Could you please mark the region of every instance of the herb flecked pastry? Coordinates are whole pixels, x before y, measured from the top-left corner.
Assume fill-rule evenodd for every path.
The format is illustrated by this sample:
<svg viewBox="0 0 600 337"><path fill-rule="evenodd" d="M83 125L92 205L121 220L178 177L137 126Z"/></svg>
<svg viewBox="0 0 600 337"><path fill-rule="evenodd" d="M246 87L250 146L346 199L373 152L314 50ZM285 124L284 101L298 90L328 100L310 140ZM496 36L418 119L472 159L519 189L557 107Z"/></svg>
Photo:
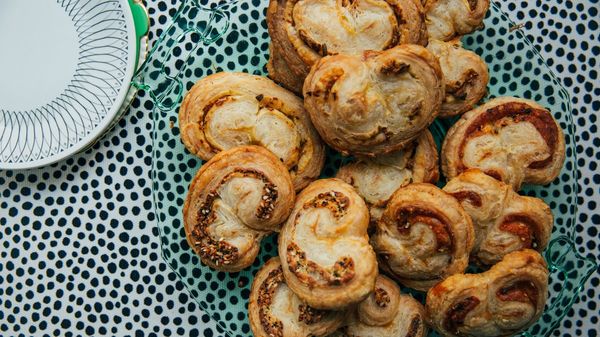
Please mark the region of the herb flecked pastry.
<svg viewBox="0 0 600 337"><path fill-rule="evenodd" d="M417 45L403 45L381 52L367 51L361 56L339 55L324 57L313 67L304 84L304 103L314 125L325 142L335 149L345 154L372 156L388 153L402 149L419 136L433 121L439 112L444 94L444 79L437 58L425 48Z"/></svg>
<svg viewBox="0 0 600 337"><path fill-rule="evenodd" d="M315 309L309 306L290 290L285 281L281 264L278 257L273 257L262 266L255 276L252 284L249 301L248 314L251 328L255 337L316 337L325 336L336 330L344 321L345 311L330 311Z"/></svg>
<svg viewBox="0 0 600 337"><path fill-rule="evenodd" d="M341 167L335 177L343 180L353 186L356 190L365 200L369 208L371 224L375 224L379 219L393 193L399 188L416 182L436 183L439 177L438 156L436 145L429 130L425 130L419 137L403 150L373 158L361 158L354 162Z"/></svg>
<svg viewBox="0 0 600 337"><path fill-rule="evenodd" d="M501 260L503 256L513 251L528 248L542 252L548 244L553 229L553 217L549 206L540 199L534 197L522 196L512 190L512 187L484 174L480 170L471 169L449 181L443 190L457 198L474 223L476 237L475 244L471 258L483 265L491 265Z"/></svg>
<svg viewBox="0 0 600 337"><path fill-rule="evenodd" d="M449 180L470 168L477 168L487 174L512 186L515 190L519 190L523 183L540 184L548 184L558 177L565 158L565 139L561 128L549 111L533 101L510 97L503 97L494 99L466 113L449 129L442 147L442 171Z"/></svg>
<svg viewBox="0 0 600 337"><path fill-rule="evenodd" d="M486 63L476 53L462 48L459 38L448 42L437 40L430 40L427 49L433 53L438 59L445 79L445 97L438 117L449 117L461 114L472 109L487 94L487 86L489 79L488 69Z"/></svg>
<svg viewBox="0 0 600 337"><path fill-rule="evenodd" d="M401 293L399 287L395 282L384 276L380 275L377 279L375 291L370 294L369 297L359 304L346 321L345 326L341 328L334 334L328 337L426 337L428 330L426 325L426 319L425 310L422 304L409 295Z"/></svg>
<svg viewBox="0 0 600 337"><path fill-rule="evenodd" d="M300 190L319 175L324 163L324 147L305 110L301 99L264 77L242 73L222 72L205 77L196 83L186 95L179 110L179 125L181 137L187 149L204 160L208 160L221 151L244 145L260 145L274 153L285 165L291 174L296 190Z"/></svg>
<svg viewBox="0 0 600 337"><path fill-rule="evenodd" d="M426 302L426 307L430 325L444 336L452 337L469 336L491 337L512 336L526 329L538 320L543 312L548 293L548 278L549 274L545 261L538 252L526 249L508 254L498 263L486 272L479 274L459 274L451 276L428 291Z"/></svg>
<svg viewBox="0 0 600 337"><path fill-rule="evenodd" d="M446 41L453 39L472 32L482 27L485 16L489 8L490 0L422 0L424 3L424 10L426 14L427 30L430 38Z"/></svg>
<svg viewBox="0 0 600 337"><path fill-rule="evenodd" d="M448 276L464 272L468 265L470 253L474 243L474 229L470 217L455 198L431 184L417 183L398 189L389 201L382 217L376 225L376 232L371 238L371 243L378 256L381 269L402 284L421 291L425 291Z"/></svg>
<svg viewBox="0 0 600 337"><path fill-rule="evenodd" d="M269 150L256 146L241 146L219 153L203 165L192 181L183 209L184 226L188 243L205 264L217 270L233 272L241 270L252 264L258 254L262 238L274 231L278 231L281 225L287 218L294 203L295 195L291 177L283 164Z"/></svg>
<svg viewBox="0 0 600 337"><path fill-rule="evenodd" d="M323 56L338 54L360 55L364 50L386 50L401 44L427 44L427 35L423 10L420 0L271 0L267 13L267 23L272 43L270 48L271 56L267 67L270 77L287 88L300 94L302 90L302 84L311 67Z"/></svg>
<svg viewBox="0 0 600 337"><path fill-rule="evenodd" d="M279 235L278 250L287 286L310 306L319 309L341 309L361 301L374 290L378 269L375 253L369 243L367 232L369 217L368 209L362 199L351 186L338 179L322 179L309 184L298 196L291 214Z"/></svg>

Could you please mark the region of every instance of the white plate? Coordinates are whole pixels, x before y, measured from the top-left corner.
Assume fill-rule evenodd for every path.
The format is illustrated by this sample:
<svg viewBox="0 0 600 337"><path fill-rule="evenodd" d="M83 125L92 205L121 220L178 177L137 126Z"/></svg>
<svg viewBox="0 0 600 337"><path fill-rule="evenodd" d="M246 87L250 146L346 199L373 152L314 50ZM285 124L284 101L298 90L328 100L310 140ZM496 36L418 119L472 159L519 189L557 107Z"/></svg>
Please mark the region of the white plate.
<svg viewBox="0 0 600 337"><path fill-rule="evenodd" d="M0 169L24 169L47 165L68 157L87 147L107 129L119 114L122 105L130 94L130 82L135 70L137 45L135 27L130 7L127 0L1 0L0 8Z"/></svg>

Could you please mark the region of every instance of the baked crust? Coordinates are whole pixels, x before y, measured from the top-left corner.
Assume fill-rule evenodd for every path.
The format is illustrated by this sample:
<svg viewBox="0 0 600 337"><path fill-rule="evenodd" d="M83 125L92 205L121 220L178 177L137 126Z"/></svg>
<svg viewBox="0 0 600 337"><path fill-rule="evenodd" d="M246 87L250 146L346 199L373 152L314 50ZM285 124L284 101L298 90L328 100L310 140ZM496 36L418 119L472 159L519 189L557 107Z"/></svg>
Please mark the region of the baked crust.
<svg viewBox="0 0 600 337"><path fill-rule="evenodd" d="M483 27L483 21L489 8L490 0L424 0L424 9L426 16L427 30L430 38L446 41L453 39L472 32L479 28Z"/></svg>
<svg viewBox="0 0 600 337"><path fill-rule="evenodd" d="M426 48L415 45L403 45L381 52L368 51L361 56L339 55L324 57L313 67L304 84L304 104L317 130L325 142L335 149L345 154L372 156L388 153L402 149L421 134L433 121L438 114L444 94L444 81L438 60Z"/></svg>
<svg viewBox="0 0 600 337"><path fill-rule="evenodd" d="M513 251L528 248L542 252L548 244L553 229L553 217L549 206L540 199L534 197L522 196L512 190L512 187L484 174L478 170L472 169L464 172L447 183L443 190L457 198L474 223L476 237L475 244L471 258L482 265L492 265L501 260L503 256Z"/></svg>
<svg viewBox="0 0 600 337"><path fill-rule="evenodd" d="M312 183L299 194L291 214L280 233L278 247L285 279L289 287L310 306L319 309L340 309L361 301L373 291L378 271L376 256L368 241L367 229L369 220L368 210L364 202L351 186L338 179L322 179Z"/></svg>
<svg viewBox="0 0 600 337"><path fill-rule="evenodd" d="M225 271L239 271L252 264L258 253L261 239L271 232L278 231L281 225L287 218L294 203L295 194L291 178L285 166L269 150L256 146L243 146L220 152L203 165L192 181L183 209L184 226L188 243L205 264L214 269Z"/></svg>
<svg viewBox="0 0 600 337"><path fill-rule="evenodd" d="M380 275L377 279L375 291L368 296L364 301L359 304L353 312L349 315L345 326L329 337L381 337L385 336L422 337L427 336L426 316L424 306L411 296L406 294L402 294L399 287L395 282L384 276Z"/></svg>
<svg viewBox="0 0 600 337"><path fill-rule="evenodd" d="M442 171L449 180L470 168L478 168L487 174L512 186L518 191L523 183L548 184L558 177L565 158L565 139L561 128L549 111L533 101L510 97L500 97L492 100L466 113L449 129L442 148Z"/></svg>
<svg viewBox="0 0 600 337"><path fill-rule="evenodd" d="M488 69L486 63L474 52L464 49L459 39L455 39L448 42L437 40L430 40L427 49L433 53L438 59L445 79L445 98L440 110L439 117L449 117L461 114L472 109L487 94L487 86L489 79Z"/></svg>
<svg viewBox="0 0 600 337"><path fill-rule="evenodd" d="M271 50L271 59L281 58L282 62L274 61L268 70L271 77L280 78L285 85L293 90L297 86L291 85L295 80L282 78L282 73L274 64L283 64L301 83L308 74L311 66L324 56L338 54L358 55L367 50L385 50L400 44L409 43L427 45L427 35L423 9L420 0L271 0L267 13L268 30L272 41Z"/></svg>
<svg viewBox="0 0 600 337"><path fill-rule="evenodd" d="M537 321L542 314L547 300L549 274L545 261L538 252L531 250L521 250L506 255L501 261L486 272L479 274L454 274L428 291L426 302L426 307L430 325L444 336L479 336L483 337L500 336L511 336L527 328Z"/></svg>
<svg viewBox="0 0 600 337"><path fill-rule="evenodd" d="M325 336L336 330L344 321L345 311L328 311L311 308L302 301L288 287L283 276L282 266L278 257L274 257L265 263L255 276L252 284L249 301L248 314L251 328L255 337L270 337L274 336L285 337L305 337L312 336L316 337Z"/></svg>
<svg viewBox="0 0 600 337"><path fill-rule="evenodd" d="M464 272L468 264L470 253L474 243L474 229L470 218L456 199L431 184L417 183L398 189L393 195L376 227L376 232L371 238L372 245L377 254L381 269L402 284L423 292L450 275Z"/></svg>
<svg viewBox="0 0 600 337"><path fill-rule="evenodd" d="M196 83L186 95L179 110L179 127L182 140L188 150L203 159L208 160L221 151L244 145L260 145L275 153L290 171L296 190L300 190L319 175L324 163L324 147L303 106L302 100L290 92L278 86L272 81L264 77L242 73L222 72L205 77Z"/></svg>
<svg viewBox="0 0 600 337"><path fill-rule="evenodd" d="M373 226L379 219L393 193L399 188L412 183L424 182L435 184L439 178L438 155L436 145L429 130L425 130L417 139L404 149L390 154L373 158L360 158L356 161L341 167L335 177L343 180L353 186L358 193L363 197L370 211L370 221Z"/></svg>

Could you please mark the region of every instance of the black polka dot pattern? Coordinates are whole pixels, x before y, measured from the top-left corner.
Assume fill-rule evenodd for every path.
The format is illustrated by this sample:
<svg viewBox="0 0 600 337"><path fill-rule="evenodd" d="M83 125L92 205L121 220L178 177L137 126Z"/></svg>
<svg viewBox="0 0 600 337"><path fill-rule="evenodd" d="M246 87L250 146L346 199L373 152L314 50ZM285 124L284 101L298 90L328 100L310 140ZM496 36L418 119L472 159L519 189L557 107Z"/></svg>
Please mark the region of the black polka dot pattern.
<svg viewBox="0 0 600 337"><path fill-rule="evenodd" d="M0 171L0 335L62 335L224 336L218 324L199 308L204 307L220 321L225 329L243 336L248 336L248 325L241 324L251 275L243 272L232 276L221 273L206 273L199 268L185 268L190 265L199 266L196 256L180 253L188 249L182 239L181 224L175 221L166 226L156 227L170 217L178 217L179 208L167 204L166 199L181 205L186 192L183 188L201 162L176 151L162 151L152 177L152 103L148 94L141 93L118 126L89 151L45 169L26 171ZM597 166L600 157L597 119L600 108L600 86L596 61L600 52L597 1L505 1L498 3L511 19L525 25L521 29L570 93L575 129L571 152L578 154L566 172L579 168L579 173L561 177L564 181L549 188L527 191L545 198L565 199L550 206L561 213L569 213L575 201L579 210L574 226L577 233L576 245L582 254L600 259L598 206L600 177ZM198 78L216 71L231 70L262 73L267 48L263 15L266 1L243 1L237 10L242 12L223 37L231 46L226 60L212 45L203 50L213 57L202 57L200 50L193 47L199 37L192 36L173 51L173 69L183 68L176 59L191 52L198 67L188 67L182 75L186 78ZM484 57L497 75L494 95L510 94L523 87L523 94L552 107L558 119L565 120L562 93L550 78L520 73L516 68L538 68L533 54L518 53L527 46L512 42L503 47L501 39L486 35L489 29L464 41ZM553 336L595 336L598 323L599 277L597 272L588 280L582 293ZM152 26L151 41L164 32L170 16L175 14L179 1L148 1ZM176 125L168 137L156 138L156 149L179 148ZM157 129L167 130L176 119L173 111L160 113ZM337 157L323 174L330 176L341 161ZM263 250L273 253L277 250L273 241L267 241ZM500 24L493 23L495 34L508 34ZM565 200L573 194L569 188L580 190L577 200ZM153 203L153 187L159 204L156 215ZM576 186L564 188L573 177L577 177ZM204 6L212 6L216 1L198 1ZM175 172L166 187L167 172ZM197 282L198 286L189 290L185 286ZM574 225L565 223L558 228L567 228ZM186 90L194 81L183 83ZM175 266L179 278L168 265ZM512 57L512 68L505 60Z"/></svg>

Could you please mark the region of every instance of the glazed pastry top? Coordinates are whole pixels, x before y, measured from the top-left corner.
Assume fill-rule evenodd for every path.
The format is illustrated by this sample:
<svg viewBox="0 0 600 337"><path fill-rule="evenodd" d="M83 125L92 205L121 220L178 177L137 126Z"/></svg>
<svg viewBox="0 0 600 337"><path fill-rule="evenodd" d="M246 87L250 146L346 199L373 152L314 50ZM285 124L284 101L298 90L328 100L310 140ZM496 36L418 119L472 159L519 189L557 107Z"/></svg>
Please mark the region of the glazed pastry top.
<svg viewBox="0 0 600 337"><path fill-rule="evenodd" d="M298 195L295 205L289 218L283 227L279 237L279 255L282 260L283 271L287 284L298 296L312 307L322 309L339 309L361 301L373 290L378 271L376 257L368 241L367 229L369 220L368 210L364 202L351 186L338 179L322 179L312 183Z"/></svg>
<svg viewBox="0 0 600 337"><path fill-rule="evenodd" d="M418 290L426 290L449 275L462 272L466 269L474 242L474 229L470 218L456 199L431 184L417 183L398 189L389 201L381 219L376 226L376 232L371 238L371 242L378 256L381 268L398 281L405 285Z"/></svg>
<svg viewBox="0 0 600 337"><path fill-rule="evenodd" d="M442 153L442 168L445 176L450 179L470 168L477 168L489 175L513 186L514 190L519 190L522 183L547 184L554 180L560 172L565 158L565 142L562 130L549 111L533 101L510 97L500 97L492 100L466 113L449 130L443 144Z"/></svg>
<svg viewBox="0 0 600 337"><path fill-rule="evenodd" d="M541 255L535 251L526 249L508 254L501 261L486 272L479 274L459 274L451 276L431 289L427 293L426 306L430 324L444 336L509 336L525 329L537 321L543 312L547 298L549 273L545 262Z"/></svg>
<svg viewBox="0 0 600 337"><path fill-rule="evenodd" d="M322 58L312 69L304 84L305 105L317 130L325 142L340 152L369 156L392 152L405 147L430 125L439 112L444 92L443 76L437 60L427 49L416 45L403 45L383 52L366 52L361 56L338 55Z"/></svg>
<svg viewBox="0 0 600 337"><path fill-rule="evenodd" d="M250 265L258 254L260 240L271 231L278 231L282 222L286 220L293 205L295 195L291 178L285 167L271 152L259 146L244 146L221 152L205 163L192 181L183 209L184 223L188 243L201 258L204 263L218 270L231 271L238 271Z"/></svg>
<svg viewBox="0 0 600 337"><path fill-rule="evenodd" d="M325 336L339 327L344 320L345 312L341 311L330 311L314 309L299 299L286 285L279 257L275 257L268 260L255 276L251 289L248 309L251 328L255 337L269 337L273 336L286 337L292 337Z"/></svg>
<svg viewBox="0 0 600 337"><path fill-rule="evenodd" d="M290 92L278 86L268 78L242 73L229 73L225 72L208 76L197 82L186 95L179 111L179 126L182 139L188 150L205 160L212 158L218 152L242 145L260 145L272 152L284 163L292 175L296 189L301 189L319 174L324 162L324 148L303 106L302 100Z"/></svg>

